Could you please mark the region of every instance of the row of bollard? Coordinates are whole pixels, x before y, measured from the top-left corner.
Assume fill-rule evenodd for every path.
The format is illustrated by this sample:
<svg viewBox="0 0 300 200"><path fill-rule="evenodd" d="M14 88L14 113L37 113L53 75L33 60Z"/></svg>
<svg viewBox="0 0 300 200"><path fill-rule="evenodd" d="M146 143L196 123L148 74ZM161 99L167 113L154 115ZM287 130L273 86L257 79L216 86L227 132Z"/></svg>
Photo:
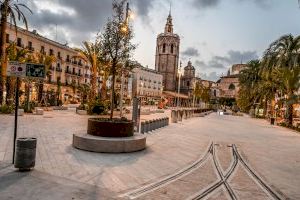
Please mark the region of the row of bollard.
<svg viewBox="0 0 300 200"><path fill-rule="evenodd" d="M192 117L199 116L201 117L202 115L204 116L212 112L211 110L207 109L196 110L194 109L190 109L186 110L172 110L171 113L171 122L173 123L177 123L178 121L182 121L182 119L187 119Z"/></svg>
<svg viewBox="0 0 300 200"><path fill-rule="evenodd" d="M146 122L141 122L141 132L142 134L158 129L169 125L169 119L167 116L166 118L162 118L153 120L145 121Z"/></svg>

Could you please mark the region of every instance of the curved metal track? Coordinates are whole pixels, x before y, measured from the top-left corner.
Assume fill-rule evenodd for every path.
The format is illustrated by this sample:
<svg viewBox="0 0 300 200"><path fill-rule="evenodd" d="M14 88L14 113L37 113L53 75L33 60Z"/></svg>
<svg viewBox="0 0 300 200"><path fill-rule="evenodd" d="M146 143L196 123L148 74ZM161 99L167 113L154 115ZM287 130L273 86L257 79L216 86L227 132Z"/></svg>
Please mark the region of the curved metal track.
<svg viewBox="0 0 300 200"><path fill-rule="evenodd" d="M238 163L238 158L235 151L234 151L232 147L233 158L234 158L232 163L227 173L224 175L222 171L219 163L216 157L216 154L215 147L213 147L212 156L213 154L213 161L218 174L220 179L219 181L208 188L199 194L195 196L191 199L196 200L202 199L216 190L223 185L224 185L227 191L231 198L231 199L236 200L237 198L235 194L230 186L227 181L230 176L232 175L236 168Z"/></svg>
<svg viewBox="0 0 300 200"><path fill-rule="evenodd" d="M172 181L173 181L195 169L200 166L208 159L211 154L211 153L213 150L213 143L211 143L208 148L206 152L203 157L199 159L191 165L184 169L166 178L154 183L141 188L132 192L126 194L121 196L127 196L131 198L136 198L148 192L156 189Z"/></svg>
<svg viewBox="0 0 300 200"><path fill-rule="evenodd" d="M233 150L235 151L239 161L252 176L254 179L258 181L258 182L269 194L271 196L276 200L280 200L284 198L282 198L266 183L259 177L255 171L250 168L250 167L245 161L238 151L235 145L233 145Z"/></svg>

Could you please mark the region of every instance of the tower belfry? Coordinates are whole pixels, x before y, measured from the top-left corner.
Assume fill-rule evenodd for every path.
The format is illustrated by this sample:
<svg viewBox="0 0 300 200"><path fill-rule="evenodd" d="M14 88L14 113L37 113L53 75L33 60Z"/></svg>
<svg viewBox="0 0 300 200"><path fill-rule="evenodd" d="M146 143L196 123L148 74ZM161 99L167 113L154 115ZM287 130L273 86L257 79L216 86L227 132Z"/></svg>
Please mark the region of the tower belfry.
<svg viewBox="0 0 300 200"><path fill-rule="evenodd" d="M177 76L179 56L180 37L176 34L174 34L173 29L173 22L171 12L171 8L170 6L169 16L168 14L166 25L165 23L165 28L164 33L159 34L157 38L156 54L155 65L156 70L163 74L163 82L164 90L169 91L175 91L176 89Z"/></svg>

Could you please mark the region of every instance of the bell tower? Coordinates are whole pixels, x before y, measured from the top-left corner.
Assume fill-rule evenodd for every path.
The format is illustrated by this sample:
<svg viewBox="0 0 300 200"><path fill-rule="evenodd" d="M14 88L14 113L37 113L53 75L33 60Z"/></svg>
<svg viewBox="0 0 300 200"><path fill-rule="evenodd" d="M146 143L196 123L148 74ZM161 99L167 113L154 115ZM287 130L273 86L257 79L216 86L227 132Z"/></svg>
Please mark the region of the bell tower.
<svg viewBox="0 0 300 200"><path fill-rule="evenodd" d="M164 90L167 91L176 91L177 76L179 57L180 37L176 34L173 33L173 24L172 20L171 11L167 17L167 21L165 27L164 33L159 34L157 38L156 50L155 63L155 69L163 75L163 82Z"/></svg>

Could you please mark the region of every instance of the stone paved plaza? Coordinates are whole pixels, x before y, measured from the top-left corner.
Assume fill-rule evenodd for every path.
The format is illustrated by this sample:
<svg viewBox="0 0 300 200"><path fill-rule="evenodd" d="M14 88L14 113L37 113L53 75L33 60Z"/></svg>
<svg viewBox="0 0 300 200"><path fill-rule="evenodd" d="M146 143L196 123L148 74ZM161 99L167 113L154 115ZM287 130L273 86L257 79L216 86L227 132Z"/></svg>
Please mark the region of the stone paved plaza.
<svg viewBox="0 0 300 200"><path fill-rule="evenodd" d="M212 153L208 149L212 141L222 171L225 173L232 164L232 154L230 145L235 144L239 153L257 174L283 199L300 199L300 135L294 131L271 125L264 120L252 119L248 117L220 116L214 113L204 118L194 118L156 130L149 134L147 138L147 149L143 151L129 154L103 154L80 151L71 146L73 133L85 131L87 126L87 116L80 116L75 114L74 110L48 112L43 116L26 115L20 118L19 125L19 137L38 137L36 168L28 173L16 172L10 164L12 156L13 116L5 115L0 115L0 199L131 199L192 199L203 191L209 186L215 183L218 178L216 171L213 167L214 162ZM231 177L227 181L239 199L272 199L244 169L240 163ZM230 199L223 184L223 186L204 198L211 199ZM141 118L152 118L169 115L168 113L145 116ZM201 163L206 152L208 153L207 160ZM195 166L187 171L189 166ZM198 164L192 165L198 160Z"/></svg>

